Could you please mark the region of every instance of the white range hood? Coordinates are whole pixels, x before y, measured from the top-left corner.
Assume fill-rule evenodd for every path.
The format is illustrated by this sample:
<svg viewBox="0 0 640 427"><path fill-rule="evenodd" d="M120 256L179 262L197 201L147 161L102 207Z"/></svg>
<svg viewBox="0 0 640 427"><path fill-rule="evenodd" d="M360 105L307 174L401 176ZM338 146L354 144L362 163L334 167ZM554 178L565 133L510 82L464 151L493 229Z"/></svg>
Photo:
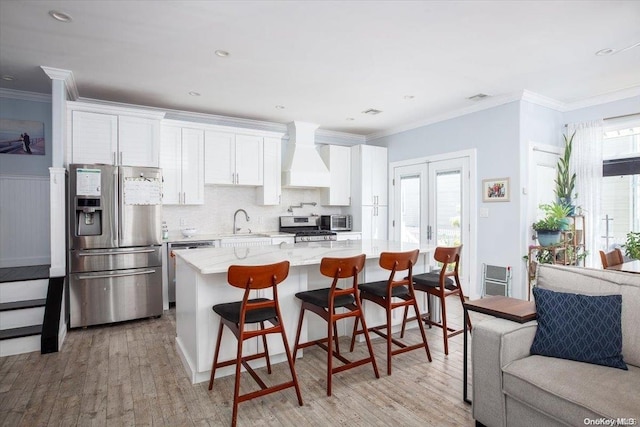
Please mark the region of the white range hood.
<svg viewBox="0 0 640 427"><path fill-rule="evenodd" d="M328 169L318 152L314 141L315 137L315 130L320 126L316 124L295 121L288 124L289 141L283 164L282 179L282 187L288 187L307 188L330 187L330 174Z"/></svg>

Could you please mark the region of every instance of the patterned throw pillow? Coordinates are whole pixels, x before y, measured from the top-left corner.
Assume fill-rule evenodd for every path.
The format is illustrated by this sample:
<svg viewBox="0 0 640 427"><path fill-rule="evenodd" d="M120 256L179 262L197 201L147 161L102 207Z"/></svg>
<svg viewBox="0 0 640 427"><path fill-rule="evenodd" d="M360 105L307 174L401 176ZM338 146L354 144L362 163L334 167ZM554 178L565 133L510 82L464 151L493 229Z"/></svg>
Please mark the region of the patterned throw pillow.
<svg viewBox="0 0 640 427"><path fill-rule="evenodd" d="M622 354L621 307L622 295L612 295L594 296L559 292L533 287L536 306L538 325L530 353L584 362L627 370Z"/></svg>

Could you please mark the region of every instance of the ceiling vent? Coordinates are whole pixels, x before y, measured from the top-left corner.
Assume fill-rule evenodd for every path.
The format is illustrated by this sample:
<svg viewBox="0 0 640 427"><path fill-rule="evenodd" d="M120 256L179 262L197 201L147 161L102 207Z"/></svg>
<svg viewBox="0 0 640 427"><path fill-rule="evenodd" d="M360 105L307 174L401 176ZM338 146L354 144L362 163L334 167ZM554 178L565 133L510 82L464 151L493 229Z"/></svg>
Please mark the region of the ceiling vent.
<svg viewBox="0 0 640 427"><path fill-rule="evenodd" d="M383 111L371 108L362 112L363 114L372 115L376 115L381 113Z"/></svg>
<svg viewBox="0 0 640 427"><path fill-rule="evenodd" d="M468 100L477 101L481 100L485 98L489 97L489 95L483 93L479 93L477 94L467 98Z"/></svg>

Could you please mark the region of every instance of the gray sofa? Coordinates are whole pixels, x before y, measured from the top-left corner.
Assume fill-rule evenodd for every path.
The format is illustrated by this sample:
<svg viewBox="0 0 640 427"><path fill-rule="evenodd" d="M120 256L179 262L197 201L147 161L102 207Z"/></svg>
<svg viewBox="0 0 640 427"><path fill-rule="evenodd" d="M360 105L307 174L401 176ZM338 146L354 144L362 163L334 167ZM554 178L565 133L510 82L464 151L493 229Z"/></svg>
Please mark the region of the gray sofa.
<svg viewBox="0 0 640 427"><path fill-rule="evenodd" d="M476 421L489 427L615 425L640 425L640 274L633 274L582 268L541 265L538 270L537 286L554 291L592 295L622 294L622 354L629 370L620 369L563 359L530 354L530 348L535 336L537 321L520 324L496 318L474 323L472 339L472 364L473 416ZM603 424L603 419L614 420L619 424ZM599 420L590 425L586 419Z"/></svg>

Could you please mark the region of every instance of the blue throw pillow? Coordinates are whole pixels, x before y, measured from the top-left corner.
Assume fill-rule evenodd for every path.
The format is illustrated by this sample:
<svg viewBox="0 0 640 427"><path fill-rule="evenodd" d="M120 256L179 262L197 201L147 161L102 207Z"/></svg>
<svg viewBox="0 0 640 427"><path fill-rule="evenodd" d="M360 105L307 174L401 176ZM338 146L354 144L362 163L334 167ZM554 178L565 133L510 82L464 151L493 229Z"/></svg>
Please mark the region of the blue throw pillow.
<svg viewBox="0 0 640 427"><path fill-rule="evenodd" d="M530 353L584 362L627 370L628 369L622 357L621 305L622 301L621 295L612 295L594 296L559 292L533 287L533 293L536 305L538 325Z"/></svg>

